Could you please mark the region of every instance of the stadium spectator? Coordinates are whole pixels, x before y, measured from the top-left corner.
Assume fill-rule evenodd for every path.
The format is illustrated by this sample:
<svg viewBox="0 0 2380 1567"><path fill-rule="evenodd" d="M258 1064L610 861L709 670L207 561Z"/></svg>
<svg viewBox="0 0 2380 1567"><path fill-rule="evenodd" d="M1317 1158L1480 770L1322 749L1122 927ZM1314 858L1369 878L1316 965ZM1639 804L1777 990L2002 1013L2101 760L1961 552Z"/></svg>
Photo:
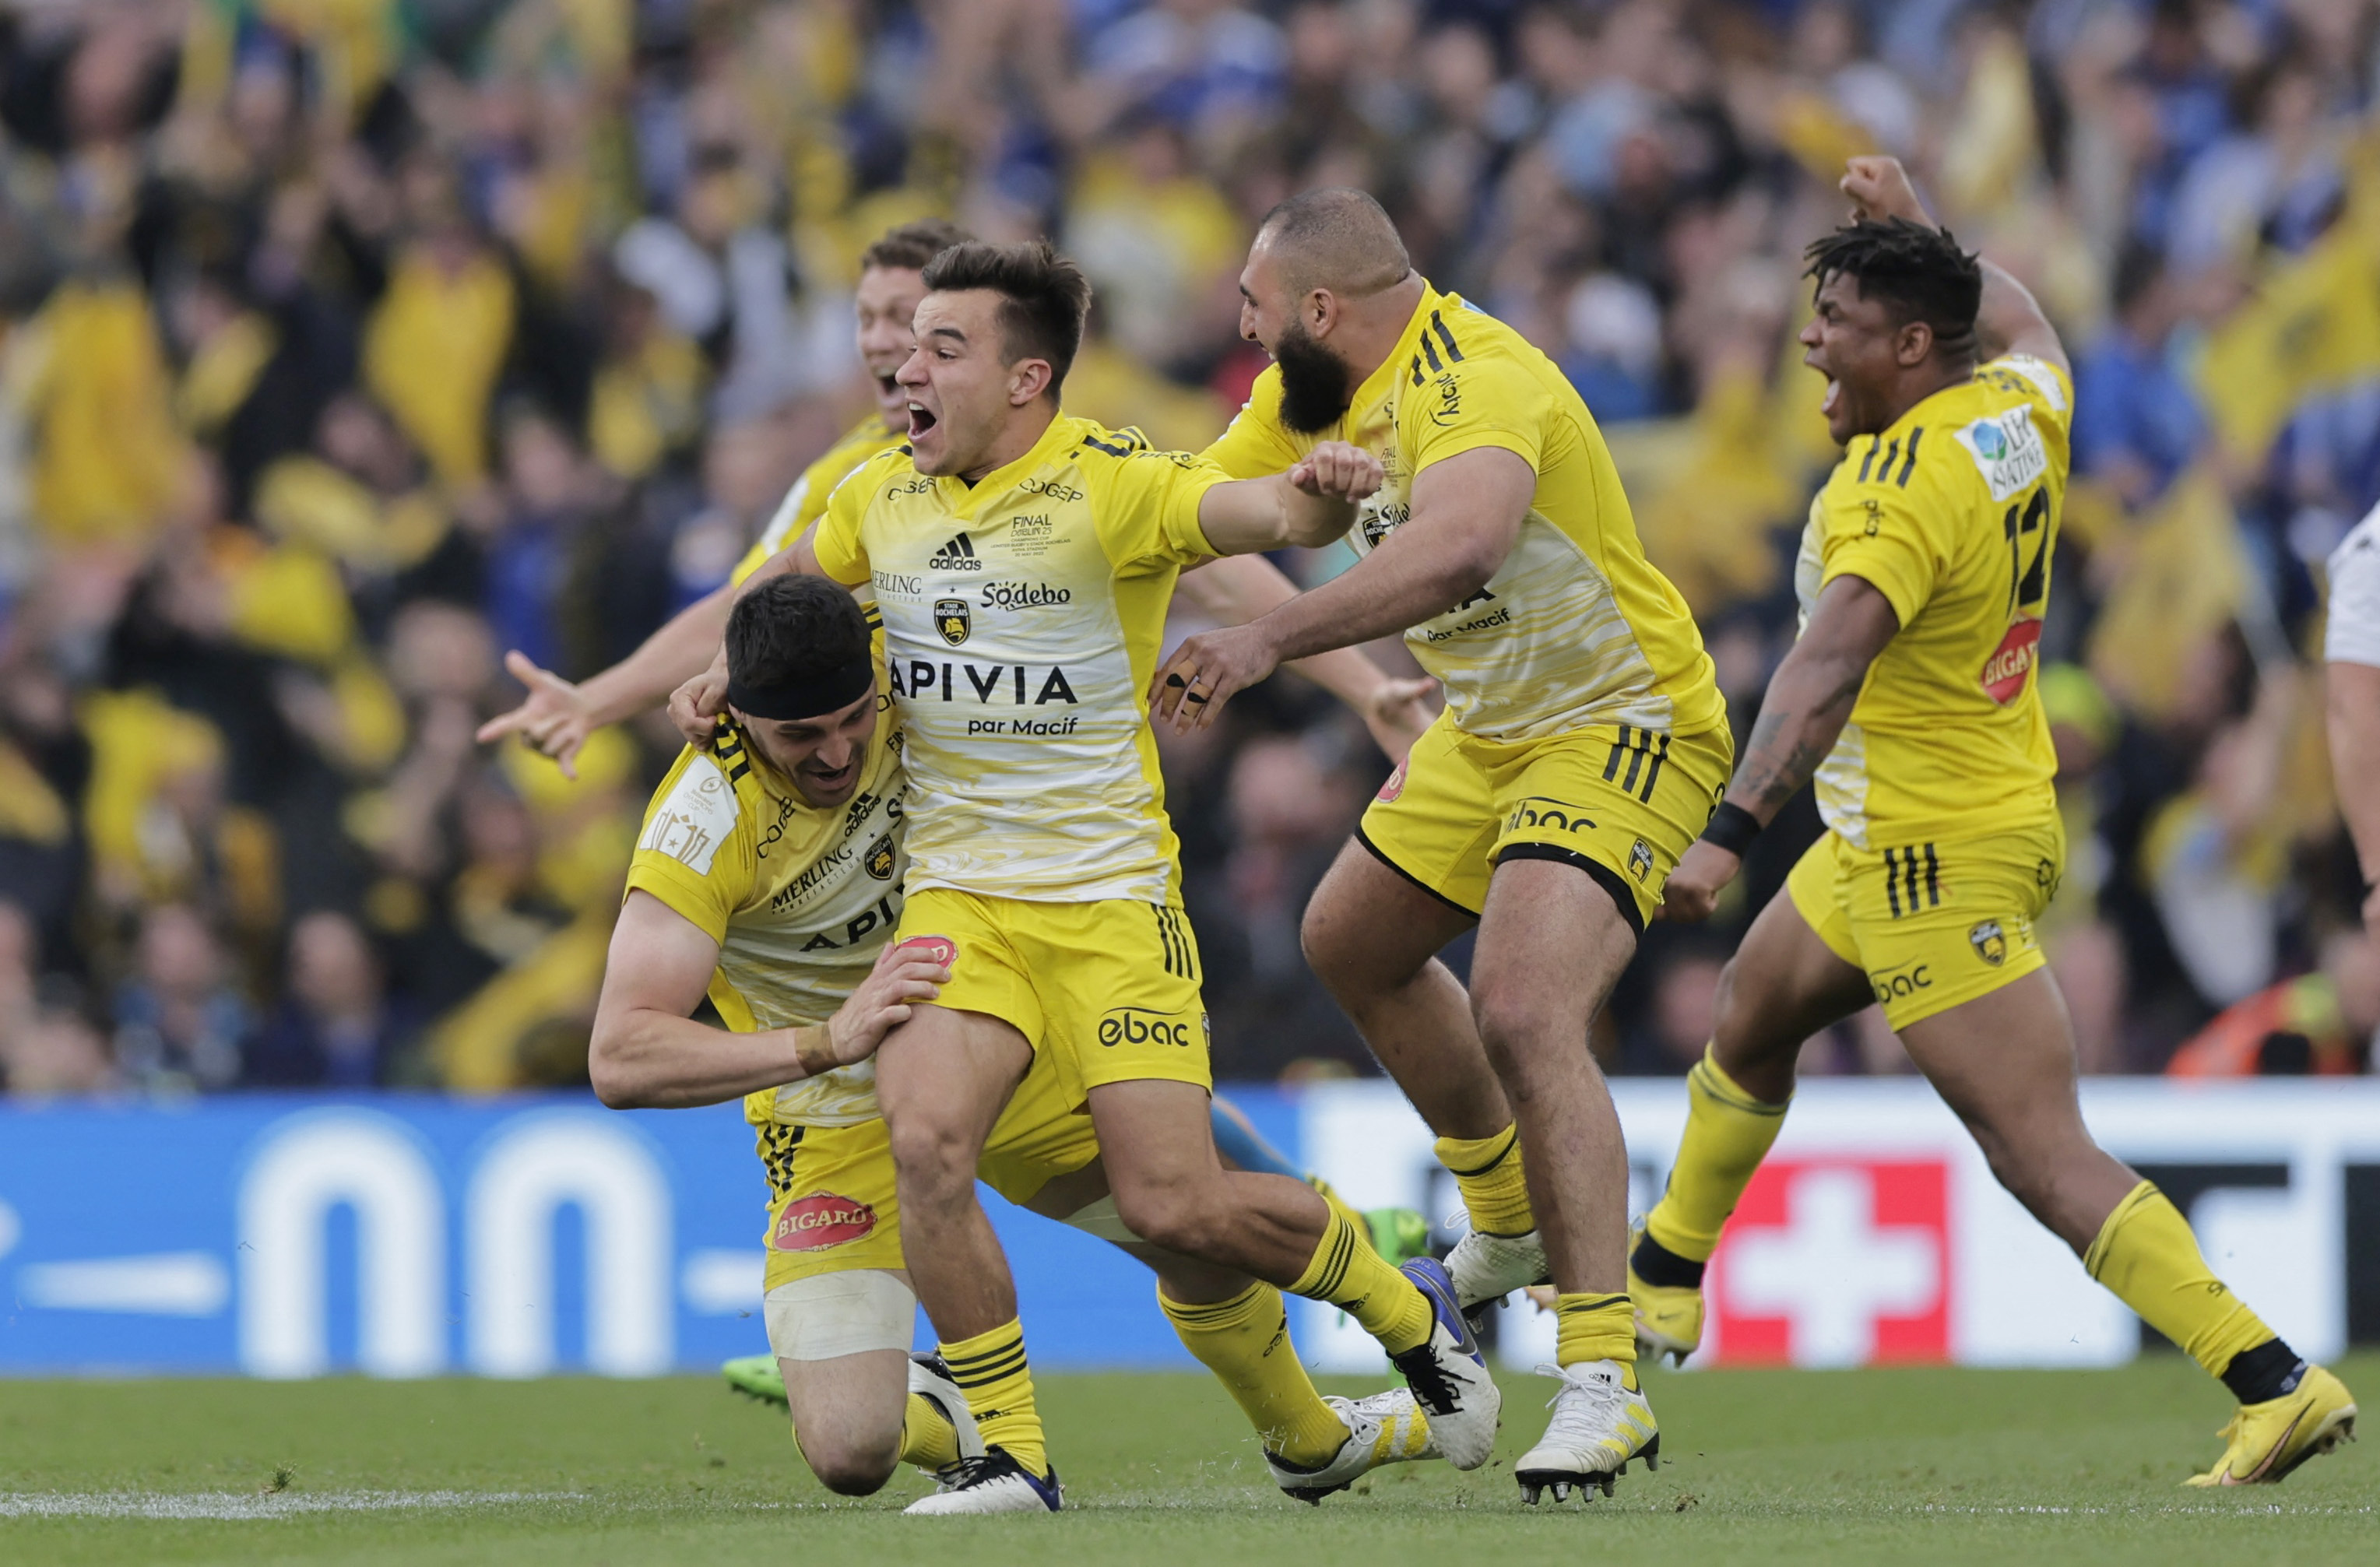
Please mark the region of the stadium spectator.
<svg viewBox="0 0 2380 1567"><path fill-rule="evenodd" d="M0 39L0 891L38 929L32 1011L11 1025L11 1081L141 1087L240 1076L106 1057L119 1016L78 1025L72 998L138 997L153 911L211 931L224 998L265 1016L297 1004L293 910L341 915L384 955L386 992L419 1007L422 1073L476 1087L564 1077L636 808L674 743L630 725L601 737L569 789L516 753L475 754L469 728L512 698L492 655L516 645L565 675L609 663L724 570L795 473L869 407L845 324L858 249L895 221L942 212L993 237L1058 235L1099 279L1102 299L1068 393L1082 412L1192 448L1212 438L1263 362L1236 334L1236 269L1256 217L1294 189L1353 182L1382 198L1428 275L1516 325L1570 373L1606 430L1649 554L1690 596L1743 726L1794 626L1788 577L1810 493L1833 459L1789 338L1806 307L1798 247L1840 216L1831 182L1846 152L1898 152L1963 242L2008 258L2078 345L2076 467L2042 653L2067 688L2054 697L2072 869L2043 928L2093 1069L2157 1071L2223 1007L2319 974L2359 899L2303 688L2342 536L2380 497L2378 12L2370 5L2140 0L2006 7L1836 1L1684 7L1660 0L1074 0L868 6L808 0L664 5L19 6ZM1319 711L1286 698L1197 753L1167 752L1226 1071L1267 1077L1306 1057L1362 1062L1342 1020L1305 991L1279 914L1296 904L1309 823L1373 784ZM1663 1070L1695 967L1686 957L1619 999L1620 1061ZM1847 1069L1899 1067L1847 1033L1830 1048ZM1286 562L1309 585L1345 565L1337 550Z"/></svg>

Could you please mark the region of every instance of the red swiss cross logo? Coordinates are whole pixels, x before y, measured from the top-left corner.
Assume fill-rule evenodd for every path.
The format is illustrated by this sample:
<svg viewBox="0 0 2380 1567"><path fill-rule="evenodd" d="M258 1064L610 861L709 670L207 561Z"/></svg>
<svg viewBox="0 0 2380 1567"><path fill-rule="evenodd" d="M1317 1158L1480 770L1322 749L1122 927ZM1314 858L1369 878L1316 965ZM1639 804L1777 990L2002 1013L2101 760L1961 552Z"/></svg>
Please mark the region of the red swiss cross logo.
<svg viewBox="0 0 2380 1567"><path fill-rule="evenodd" d="M1755 1174L1712 1258L1706 1283L1720 1359L1729 1364L1789 1364L1806 1367L1948 1361L1951 1279L1947 1165L1941 1159L1825 1159L1768 1161Z"/></svg>

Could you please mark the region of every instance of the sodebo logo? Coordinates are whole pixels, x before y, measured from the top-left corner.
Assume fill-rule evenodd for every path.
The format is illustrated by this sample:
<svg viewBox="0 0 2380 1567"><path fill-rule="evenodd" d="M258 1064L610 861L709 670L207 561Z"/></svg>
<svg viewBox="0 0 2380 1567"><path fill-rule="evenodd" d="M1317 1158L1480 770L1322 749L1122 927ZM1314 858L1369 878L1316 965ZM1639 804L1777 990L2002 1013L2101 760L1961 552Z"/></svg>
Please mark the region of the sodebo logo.
<svg viewBox="0 0 2380 1567"><path fill-rule="evenodd" d="M1135 1008L1115 1008L1103 1014L1099 1026L1099 1041L1104 1048L1148 1043L1188 1048L1196 1042L1196 1026L1181 1014L1168 1014Z"/></svg>

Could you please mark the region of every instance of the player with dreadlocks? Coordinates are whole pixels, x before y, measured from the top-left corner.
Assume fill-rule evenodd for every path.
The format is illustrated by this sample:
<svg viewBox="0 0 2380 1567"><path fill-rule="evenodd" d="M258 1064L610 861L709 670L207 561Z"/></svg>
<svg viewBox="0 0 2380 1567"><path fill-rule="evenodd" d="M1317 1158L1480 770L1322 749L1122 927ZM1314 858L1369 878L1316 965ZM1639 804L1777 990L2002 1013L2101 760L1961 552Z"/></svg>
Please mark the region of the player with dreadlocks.
<svg viewBox="0 0 2380 1567"><path fill-rule="evenodd" d="M2220 1459L2193 1486L2275 1481L2351 1434L2357 1409L2338 1378L2301 1358L2212 1273L2174 1203L2094 1143L2080 1115L2071 1026L2032 928L2057 886L2066 854L2051 783L2055 763L2035 668L2069 457L2070 373L2057 334L2023 287L1932 225L1896 160L1856 158L1842 184L1855 220L1809 247L1815 315L1801 334L1806 363L1828 378L1823 410L1845 455L1811 509L1796 572L1803 633L1774 675L1742 763L1707 830L1668 881L1664 917L1706 918L1755 835L1797 790L1813 780L1828 830L1755 921L1721 981L1713 1042L1689 1077L1690 1119L1666 1194L1634 1240L1629 1272L1641 1346L1682 1359L1701 1342L1703 1266L1787 1112L1803 1041L1873 1002L1981 1147L1999 1182L2078 1254L2091 1275L2223 1381L2240 1403Z"/></svg>

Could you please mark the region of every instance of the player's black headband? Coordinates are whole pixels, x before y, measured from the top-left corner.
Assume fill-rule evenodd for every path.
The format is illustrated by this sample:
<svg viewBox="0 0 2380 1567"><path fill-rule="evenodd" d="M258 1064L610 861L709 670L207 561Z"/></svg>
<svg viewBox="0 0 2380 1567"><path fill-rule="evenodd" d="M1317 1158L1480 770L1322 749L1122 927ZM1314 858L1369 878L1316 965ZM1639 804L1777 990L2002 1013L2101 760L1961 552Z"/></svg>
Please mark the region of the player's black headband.
<svg viewBox="0 0 2380 1567"><path fill-rule="evenodd" d="M867 694L874 680L873 658L863 656L805 678L776 685L746 684L731 675L726 695L727 704L748 717L760 720L787 721L808 719L836 712L855 703Z"/></svg>

